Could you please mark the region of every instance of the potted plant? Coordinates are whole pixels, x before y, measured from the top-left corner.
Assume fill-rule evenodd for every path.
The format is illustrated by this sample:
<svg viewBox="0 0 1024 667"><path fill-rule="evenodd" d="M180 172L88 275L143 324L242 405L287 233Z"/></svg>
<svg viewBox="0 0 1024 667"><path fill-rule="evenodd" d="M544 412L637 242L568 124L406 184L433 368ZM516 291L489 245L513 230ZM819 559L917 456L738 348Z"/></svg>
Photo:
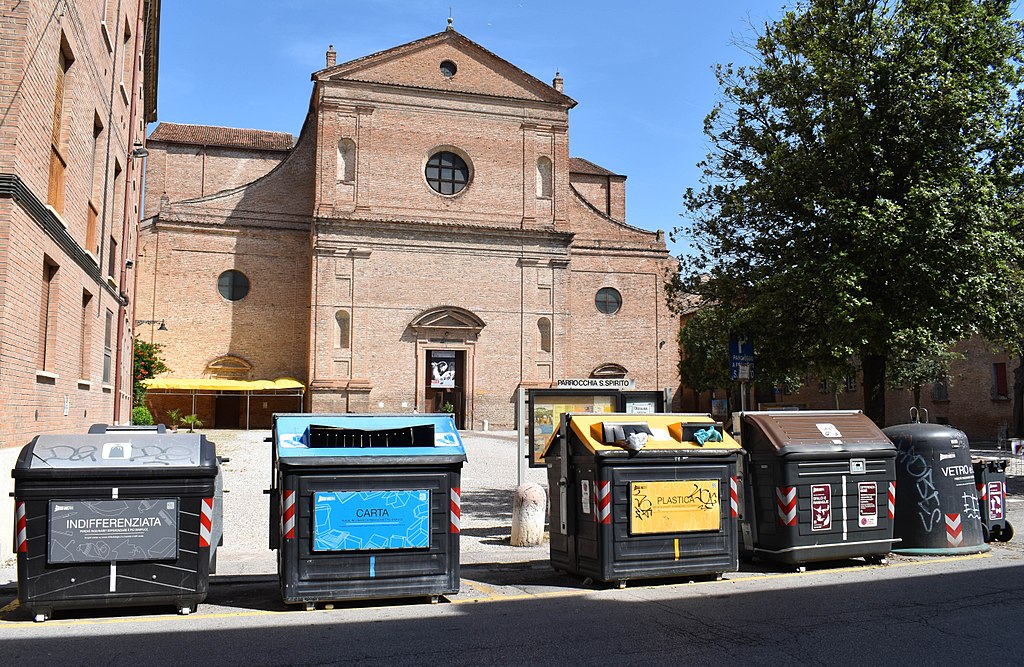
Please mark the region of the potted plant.
<svg viewBox="0 0 1024 667"><path fill-rule="evenodd" d="M177 431L179 426L182 422L182 417L181 410L176 408L168 409L166 415L171 427L172 431Z"/></svg>
<svg viewBox="0 0 1024 667"><path fill-rule="evenodd" d="M454 414L454 405L450 402L444 402L441 407L442 411L449 414Z"/></svg>
<svg viewBox="0 0 1024 667"><path fill-rule="evenodd" d="M195 428L201 428L203 424L196 414L193 413L182 418L181 422L189 426L189 433L193 433Z"/></svg>

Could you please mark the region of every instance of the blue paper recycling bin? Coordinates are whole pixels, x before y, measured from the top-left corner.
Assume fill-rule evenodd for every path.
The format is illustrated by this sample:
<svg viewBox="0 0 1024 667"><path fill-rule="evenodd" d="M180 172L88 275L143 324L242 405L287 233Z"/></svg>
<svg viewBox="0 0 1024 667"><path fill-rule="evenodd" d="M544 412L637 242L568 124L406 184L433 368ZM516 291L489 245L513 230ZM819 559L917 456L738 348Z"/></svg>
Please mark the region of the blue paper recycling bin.
<svg viewBox="0 0 1024 667"><path fill-rule="evenodd" d="M276 551L283 602L314 608L318 602L394 597L428 596L432 600L459 591L460 472L467 455L451 415L347 415L275 414L273 432L270 545Z"/></svg>

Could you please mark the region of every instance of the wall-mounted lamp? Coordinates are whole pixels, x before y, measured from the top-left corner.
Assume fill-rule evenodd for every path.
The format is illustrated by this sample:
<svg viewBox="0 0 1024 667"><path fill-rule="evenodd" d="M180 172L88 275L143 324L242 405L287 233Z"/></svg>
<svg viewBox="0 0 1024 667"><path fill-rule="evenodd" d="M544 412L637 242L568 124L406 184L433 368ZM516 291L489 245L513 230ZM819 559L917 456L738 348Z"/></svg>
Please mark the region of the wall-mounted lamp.
<svg viewBox="0 0 1024 667"><path fill-rule="evenodd" d="M136 158L142 158L148 156L148 151L140 141L136 141L133 146L133 149L131 153L131 157Z"/></svg>
<svg viewBox="0 0 1024 667"><path fill-rule="evenodd" d="M167 331L168 329L165 324L165 322L162 318L161 320L135 320L135 326L139 326L155 324L159 324L157 330L162 331Z"/></svg>
<svg viewBox="0 0 1024 667"><path fill-rule="evenodd" d="M128 269L132 269L134 265L134 261L130 259L129 259L125 262L127 270Z"/></svg>

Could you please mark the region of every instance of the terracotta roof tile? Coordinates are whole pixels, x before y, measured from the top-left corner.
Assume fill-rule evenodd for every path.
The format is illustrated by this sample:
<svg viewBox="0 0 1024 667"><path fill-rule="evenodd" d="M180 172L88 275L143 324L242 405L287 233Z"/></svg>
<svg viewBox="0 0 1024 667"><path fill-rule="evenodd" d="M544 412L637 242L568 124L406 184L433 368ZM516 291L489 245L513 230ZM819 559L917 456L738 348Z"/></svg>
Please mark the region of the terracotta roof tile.
<svg viewBox="0 0 1024 667"><path fill-rule="evenodd" d="M569 162L569 169L570 173L578 173L605 176L621 176L582 158L574 157L570 157Z"/></svg>
<svg viewBox="0 0 1024 667"><path fill-rule="evenodd" d="M284 151L291 150L294 145L294 138L290 133L259 130L170 123L162 122L157 126L149 137L149 141L161 141L174 143L263 150Z"/></svg>

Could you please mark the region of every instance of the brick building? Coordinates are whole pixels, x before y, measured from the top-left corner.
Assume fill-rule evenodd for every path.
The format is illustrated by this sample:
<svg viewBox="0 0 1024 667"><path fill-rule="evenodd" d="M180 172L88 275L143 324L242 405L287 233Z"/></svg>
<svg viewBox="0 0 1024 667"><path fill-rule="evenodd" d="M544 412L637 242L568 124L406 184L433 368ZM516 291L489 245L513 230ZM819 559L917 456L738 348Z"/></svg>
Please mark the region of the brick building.
<svg viewBox="0 0 1024 667"><path fill-rule="evenodd" d="M920 389L920 405L926 411L920 417L934 423L947 424L964 431L972 443L1005 443L1005 438L1018 436L1020 431L1013 426L1014 411L1013 398L1015 374L1019 372L1020 361L978 335L957 344L954 349L961 357L951 362L947 379L922 385ZM784 409L819 410L864 410L863 388L859 376L852 376L842 383L826 382L809 375L796 391L755 382L748 385L748 407L757 410ZM740 400L738 390L731 395L727 389L698 392L689 387L684 375L679 388L679 400L683 410L701 412L713 412L718 419L725 419L729 410L739 410ZM886 426L911 422L911 408L915 405L911 389L890 389L886 391ZM681 318L681 326L686 326L688 313Z"/></svg>
<svg viewBox="0 0 1024 667"><path fill-rule="evenodd" d="M91 422L129 422L131 409L132 319L135 275L133 271L141 197L141 150L146 123L155 119L160 0L66 0L42 3L0 0L0 387L0 471L12 468L19 448L40 432L82 432ZM0 476L0 535L10 535L10 474ZM0 540L0 556L10 552L10 539Z"/></svg>
<svg viewBox="0 0 1024 667"><path fill-rule="evenodd" d="M441 33L339 65L329 49L326 68L314 73L310 108L298 138L262 131L161 124L150 137L146 176L147 208L140 239L139 317L164 323L147 329L145 337L163 345L171 377L147 398L161 417L170 405L194 409L207 426L266 426L273 410L296 410L296 397L246 391L190 390L202 378L247 381L295 378L306 388L304 409L320 412L425 412L451 405L462 428L511 427L517 387L548 386L558 378L619 377L634 379L639 390L678 386L677 321L665 305L664 272L672 268L662 232L650 232L625 223L625 177L569 154L569 112L577 103L565 94L558 74L549 86L449 28Z"/></svg>

